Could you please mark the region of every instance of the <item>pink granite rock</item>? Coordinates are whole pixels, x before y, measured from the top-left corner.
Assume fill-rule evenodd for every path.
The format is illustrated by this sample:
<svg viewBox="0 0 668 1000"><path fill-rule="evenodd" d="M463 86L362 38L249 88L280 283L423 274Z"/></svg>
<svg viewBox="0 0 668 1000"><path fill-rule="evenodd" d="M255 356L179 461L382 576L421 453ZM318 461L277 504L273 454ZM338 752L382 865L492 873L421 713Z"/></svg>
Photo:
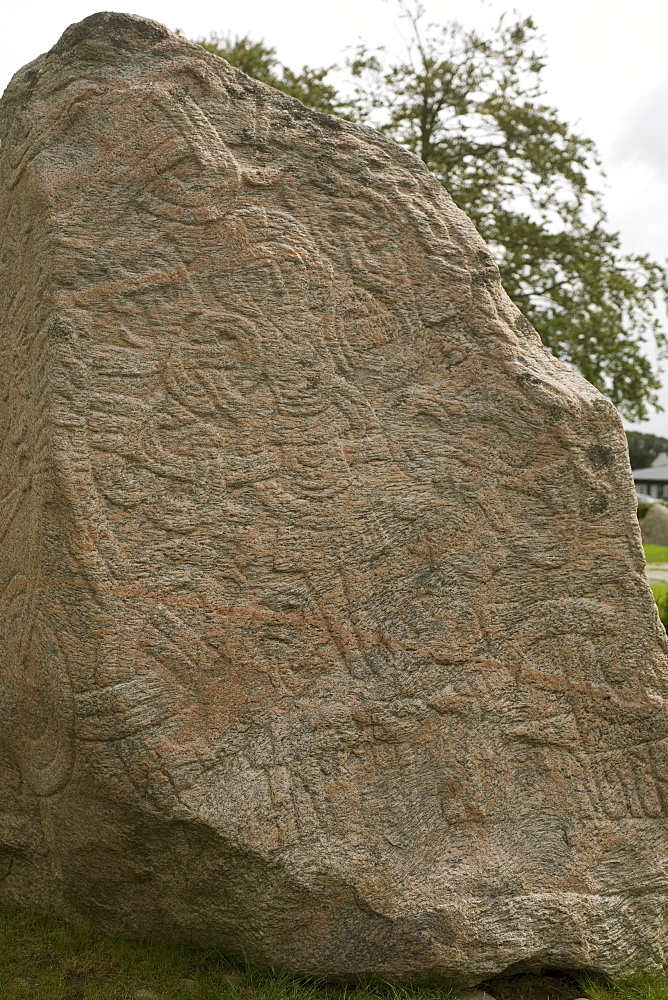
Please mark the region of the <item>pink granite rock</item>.
<svg viewBox="0 0 668 1000"><path fill-rule="evenodd" d="M496 264L472 225L417 159L373 131L311 112L153 22L122 14L96 14L67 30L55 48L16 74L0 105L0 527L0 895L135 935L171 935L301 973L475 983L505 970L586 968L612 974L656 966L668 958L668 681L666 641L646 582L624 437L613 405L549 353L501 289Z"/></svg>
<svg viewBox="0 0 668 1000"><path fill-rule="evenodd" d="M655 503L650 506L645 515L641 524L641 534L643 541L647 544L652 544L668 546L668 507L661 503Z"/></svg>

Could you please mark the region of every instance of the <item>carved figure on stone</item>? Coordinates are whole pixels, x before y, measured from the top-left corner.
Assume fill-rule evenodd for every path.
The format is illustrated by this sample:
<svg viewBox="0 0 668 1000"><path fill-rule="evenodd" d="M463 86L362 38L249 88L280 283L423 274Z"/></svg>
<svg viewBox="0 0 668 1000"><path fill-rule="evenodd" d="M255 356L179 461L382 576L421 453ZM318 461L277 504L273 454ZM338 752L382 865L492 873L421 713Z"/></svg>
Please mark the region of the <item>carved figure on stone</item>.
<svg viewBox="0 0 668 1000"><path fill-rule="evenodd" d="M416 158L373 131L309 111L150 20L121 14L97 14L69 28L53 49L17 74L0 103L0 894L124 932L215 943L229 953L306 974L476 983L509 969L584 968L614 974L666 962L666 751L668 736L666 640L646 581L623 431L613 406L580 376L550 356L501 288L496 264L472 225Z"/></svg>

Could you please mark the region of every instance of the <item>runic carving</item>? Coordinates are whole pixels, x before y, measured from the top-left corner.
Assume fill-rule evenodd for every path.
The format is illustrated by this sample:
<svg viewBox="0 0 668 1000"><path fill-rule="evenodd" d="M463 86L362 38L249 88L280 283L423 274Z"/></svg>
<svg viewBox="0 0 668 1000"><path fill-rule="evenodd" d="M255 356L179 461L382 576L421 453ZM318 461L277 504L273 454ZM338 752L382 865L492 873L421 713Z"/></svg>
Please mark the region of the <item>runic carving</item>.
<svg viewBox="0 0 668 1000"><path fill-rule="evenodd" d="M416 158L370 130L311 112L153 22L123 14L98 14L68 29L52 51L16 75L0 106L0 880L2 898L45 902L64 914L98 919L103 898L105 929L213 942L233 954L315 975L474 983L512 968L585 968L611 975L666 962L667 645L645 580L623 432L609 405L583 379L548 355L500 287L496 267L476 231Z"/></svg>

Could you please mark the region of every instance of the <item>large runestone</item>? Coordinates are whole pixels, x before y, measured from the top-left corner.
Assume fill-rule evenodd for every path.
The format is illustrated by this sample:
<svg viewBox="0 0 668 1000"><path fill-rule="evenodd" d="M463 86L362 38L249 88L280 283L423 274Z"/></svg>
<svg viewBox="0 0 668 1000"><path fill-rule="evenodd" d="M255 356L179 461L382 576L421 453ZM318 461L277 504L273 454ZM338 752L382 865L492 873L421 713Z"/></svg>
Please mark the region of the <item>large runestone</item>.
<svg viewBox="0 0 668 1000"><path fill-rule="evenodd" d="M613 975L668 959L667 644L646 583L624 436L614 407L576 373L551 357L500 287L497 266L473 226L416 158L371 130L313 112L151 21L122 14L97 14L68 29L54 48L16 74L1 103L0 225L0 895L133 934L214 943L232 955L318 975L474 983L504 970L588 968Z"/></svg>

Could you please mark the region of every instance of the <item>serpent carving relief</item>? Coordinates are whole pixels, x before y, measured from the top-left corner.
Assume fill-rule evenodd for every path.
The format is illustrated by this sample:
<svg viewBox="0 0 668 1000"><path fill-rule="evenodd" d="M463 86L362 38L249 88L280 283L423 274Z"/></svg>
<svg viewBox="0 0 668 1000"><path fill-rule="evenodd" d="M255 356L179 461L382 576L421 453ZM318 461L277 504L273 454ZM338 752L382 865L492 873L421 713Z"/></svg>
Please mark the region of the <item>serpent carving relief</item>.
<svg viewBox="0 0 668 1000"><path fill-rule="evenodd" d="M469 221L416 158L371 130L311 112L153 22L123 14L97 14L68 29L54 48L16 75L0 104L0 423L0 872L3 898L48 903L55 911L129 933L178 936L301 973L474 983L510 968L588 968L612 974L665 962L668 735L666 643L643 572L624 434L613 407L577 374L552 358L504 294L494 260Z"/></svg>

